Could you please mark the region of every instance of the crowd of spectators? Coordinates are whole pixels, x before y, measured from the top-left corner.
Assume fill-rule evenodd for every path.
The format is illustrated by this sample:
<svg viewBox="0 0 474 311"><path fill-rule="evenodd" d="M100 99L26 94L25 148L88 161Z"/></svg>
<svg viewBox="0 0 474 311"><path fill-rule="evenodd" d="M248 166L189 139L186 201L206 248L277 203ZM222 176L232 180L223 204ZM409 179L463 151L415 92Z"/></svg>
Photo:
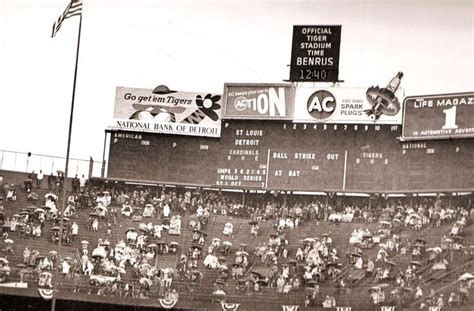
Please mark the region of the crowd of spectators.
<svg viewBox="0 0 474 311"><path fill-rule="evenodd" d="M391 199L380 197L369 198L300 196L290 194L226 192L212 190L121 185L102 181L93 183L83 177L73 179L62 216L59 197L64 186L64 175L60 173L48 183L44 200L34 190L42 188L43 172L29 176L23 187L27 194L28 200L43 207L26 208L4 219L3 238L7 255L12 252L13 237L17 234L19 239L42 239L45 224L51 224L51 235L47 237L53 244L80 245L72 256L60 256L53 250L46 255L26 247L23 251L23 264L43 276L39 282L45 286L53 286L47 275L59 266L61 273L74 284L74 291L80 291L82 278L87 275L89 285L97 287L96 294L148 298L155 292L162 297L175 293L174 281L186 284L200 283L209 269L216 272L213 294L220 300L225 300L227 284L234 284L240 293L260 293L264 289L270 289L282 295L304 291L305 295L304 304L334 307L336 303L334 295L320 296L319 284L331 281L337 290L351 289L365 279L373 286L367 296L371 303L378 304L388 301L401 304L405 301L424 298L422 288L423 265L429 262L433 271L448 266L447 249L461 251L466 260L472 259L472 249L463 244L463 230L473 217L473 210L467 205L454 207L439 197L435 199L417 198ZM314 226L324 222L336 225L343 222L357 222L360 226L351 233L347 246L352 246L352 252L342 253L329 233L302 237L300 243L291 244L286 236L295 228ZM403 230L423 232L449 223L451 228L438 246L426 247L426 240L403 237ZM233 245L233 219L245 219L249 226L248 239L258 239L254 249L249 250L247 244ZM227 220L222 232L228 240L208 236L206 229L211 219L219 216ZM191 244L186 246L162 237L183 234L184 229L193 231ZM17 198L16 187L10 184L6 188L5 200L13 202ZM81 240L82 231L106 232L105 236L96 235L97 240ZM402 256L410 257L411 261L405 269L397 268L394 259ZM81 229L75 218L86 211L88 215L87 226ZM132 220L137 226L126 229L120 227L124 219ZM453 294L448 302L464 301L466 297ZM383 291L387 282L391 287L390 296ZM270 231L262 230L264 223L272 223ZM377 252L367 255L365 249L377 248ZM434 293L423 304L432 304ZM162 260L171 254L173 260ZM119 239L114 232L121 232Z"/></svg>

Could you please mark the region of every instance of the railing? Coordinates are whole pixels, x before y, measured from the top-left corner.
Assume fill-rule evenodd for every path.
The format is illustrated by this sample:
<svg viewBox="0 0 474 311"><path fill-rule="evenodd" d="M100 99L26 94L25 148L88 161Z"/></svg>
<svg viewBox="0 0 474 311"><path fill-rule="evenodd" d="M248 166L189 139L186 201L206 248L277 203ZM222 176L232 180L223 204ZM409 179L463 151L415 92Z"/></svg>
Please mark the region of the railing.
<svg viewBox="0 0 474 311"><path fill-rule="evenodd" d="M446 278L453 275L455 276L460 273L467 268L471 267L474 263L474 260L470 260L460 265L459 265L453 269L448 271L444 271L443 278ZM456 291L457 288L459 284L459 280L455 279L453 281L435 290L434 293L440 293L452 290ZM434 287L432 287L432 286L436 280L432 280L423 284L423 291L427 292ZM413 302L409 305L414 306L422 302L426 297L425 297L413 301Z"/></svg>
<svg viewBox="0 0 474 311"><path fill-rule="evenodd" d="M350 274L351 270L351 266L352 265L348 264L342 267L341 272L332 280L332 283L336 285L340 283L341 280L345 280L343 281L347 283L347 280Z"/></svg>
<svg viewBox="0 0 474 311"><path fill-rule="evenodd" d="M470 260L447 271L439 271L432 275L433 279L429 281L424 283L424 286L427 288L432 285L435 281L439 281L440 279L449 277L450 276L455 276L455 278L458 274L462 274L462 273L466 268L470 268L474 263L474 260Z"/></svg>
<svg viewBox="0 0 474 311"><path fill-rule="evenodd" d="M31 172L33 171L37 173L42 170L43 174L47 175L52 173L56 175L57 171L64 171L65 167L66 159L63 157L14 151L2 150L0 152L0 169L5 170L23 172ZM70 158L69 161L69 168L67 174L68 177L80 176L82 175L90 177L102 177L102 162L99 161ZM88 173L91 168L91 174Z"/></svg>
<svg viewBox="0 0 474 311"><path fill-rule="evenodd" d="M245 289L239 290L235 284L226 284L218 286L226 293L225 297L212 293L217 288L211 284L206 284L201 282L195 283L173 281L171 287L158 287L153 285L150 289L144 290L136 280L128 279L123 279L119 288L113 289L111 285L93 286L88 283L88 278L81 274L80 281L76 281L61 274L58 286L58 294L67 295L76 295L76 299L89 300L91 296L102 296L104 300L112 299L111 303L123 303L125 300L119 301L121 298L126 299L130 302L130 298L142 299L146 305L146 299L166 298L168 292L173 289L179 294L179 300L191 302L196 301L208 303L217 302L224 298L229 302L242 303L257 303L280 304L302 305L306 294L305 288L301 288L291 291L287 294L277 292L275 288L262 287L260 291L256 292L252 289ZM322 287L319 296L323 297L327 294L335 296L339 305L354 306L361 310L369 310L375 307L369 303L368 287L353 288L349 292L346 290L342 291ZM38 277L34 275L23 280L31 290L38 288ZM124 290L123 283L134 284L133 289ZM15 275L10 275L9 282L19 281L19 278L15 278ZM0 286L0 294L3 289Z"/></svg>
<svg viewBox="0 0 474 311"><path fill-rule="evenodd" d="M133 289L126 290L121 285L116 291L112 291L111 283L96 286L89 284L89 277L81 274L79 278L75 283L72 277L68 277L61 273L59 274L58 291L63 293L68 292L75 292L75 289L84 294L98 295L98 290L102 295L109 296L118 296L122 297L127 296L139 298L139 293L146 293L148 298L162 298L169 290L174 289L179 293L180 297L185 297L190 300L201 299L208 300L219 299L219 295L214 295L213 291L217 288L213 282L194 282L173 280L171 286L167 287L162 287L154 285L147 290L142 288L137 279L131 278L124 278L119 284L128 284L133 285ZM248 290L242 291L238 289L236 284L226 284L218 286L227 293L228 297L232 297L239 300L252 298L269 302L287 301L288 302L303 302L304 291L298 291L294 290L287 294L277 293L276 288L272 287L262 287L259 292ZM31 271L26 273L21 278L19 271L13 271L8 278L8 288L38 288L38 284L39 278L36 272ZM0 293L3 288L0 282ZM48 272L54 273L52 270Z"/></svg>

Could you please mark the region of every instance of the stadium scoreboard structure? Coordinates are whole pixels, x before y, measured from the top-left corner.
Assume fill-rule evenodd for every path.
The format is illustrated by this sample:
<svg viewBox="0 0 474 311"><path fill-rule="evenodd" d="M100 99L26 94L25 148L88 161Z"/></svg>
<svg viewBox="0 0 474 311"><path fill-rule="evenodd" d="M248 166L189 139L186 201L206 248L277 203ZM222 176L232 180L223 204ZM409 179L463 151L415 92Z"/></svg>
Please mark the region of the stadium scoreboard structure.
<svg viewBox="0 0 474 311"><path fill-rule="evenodd" d="M109 128L110 140L107 177L111 179L173 185L247 189L320 192L367 192L384 193L474 191L474 139L470 139L474 131L474 118L470 118L474 103L474 93L466 93L407 97L405 101L401 100L402 92L395 91L400 83L401 72L384 88L343 88L297 87L287 83L226 83L223 94L179 92L157 96L150 90L118 87L114 119ZM449 135L437 134L438 129L451 131ZM135 103L140 98L154 99L144 103ZM171 97L180 100L176 103L168 103ZM124 129L116 126L123 123L128 124ZM329 97L318 97L324 91ZM157 133L156 128L167 129ZM317 107L310 113L309 107Z"/></svg>
<svg viewBox="0 0 474 311"><path fill-rule="evenodd" d="M399 142L402 129L400 125L314 124L283 122L268 122L244 120L223 121L221 138L196 137L115 131L111 132L108 173L108 178L149 181L154 183L192 185L220 188L303 191L388 192L460 191L474 189L474 140L470 139Z"/></svg>

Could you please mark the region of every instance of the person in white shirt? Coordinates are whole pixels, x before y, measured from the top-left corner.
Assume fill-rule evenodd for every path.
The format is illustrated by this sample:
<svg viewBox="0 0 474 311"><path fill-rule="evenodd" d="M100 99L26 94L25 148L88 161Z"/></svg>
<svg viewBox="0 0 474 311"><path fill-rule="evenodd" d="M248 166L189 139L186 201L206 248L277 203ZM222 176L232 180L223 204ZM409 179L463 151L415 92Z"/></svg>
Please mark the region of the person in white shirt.
<svg viewBox="0 0 474 311"><path fill-rule="evenodd" d="M202 217L204 212L204 210L202 206L200 205L199 204L197 211L196 209L196 213L197 217Z"/></svg>
<svg viewBox="0 0 474 311"><path fill-rule="evenodd" d="M36 237L40 238L42 233L41 225L39 225L33 228L33 236Z"/></svg>
<svg viewBox="0 0 474 311"><path fill-rule="evenodd" d="M415 295L415 299L419 299L422 298L423 294L423 293L420 287L418 286L417 286Z"/></svg>
<svg viewBox="0 0 474 311"><path fill-rule="evenodd" d="M88 179L84 177L84 173L81 178L79 180L80 188L80 192L83 192L86 186L87 180Z"/></svg>
<svg viewBox="0 0 474 311"><path fill-rule="evenodd" d="M97 218L94 218L92 225L92 231L98 231L99 223Z"/></svg>
<svg viewBox="0 0 474 311"><path fill-rule="evenodd" d="M65 259L62 264L62 273L64 274L68 274L70 270L70 266L68 262Z"/></svg>
<svg viewBox="0 0 474 311"><path fill-rule="evenodd" d="M78 226L76 222L73 222L72 226L71 224L72 240L74 241L76 237L78 234L79 227Z"/></svg>
<svg viewBox="0 0 474 311"><path fill-rule="evenodd" d="M40 189L41 187L42 180L44 179L44 175L42 171L41 169L37 175L36 184L37 182L37 188Z"/></svg>
<svg viewBox="0 0 474 311"><path fill-rule="evenodd" d="M322 307L325 308L331 308L333 304L332 305L332 300L330 296L328 294L322 304Z"/></svg>
<svg viewBox="0 0 474 311"><path fill-rule="evenodd" d="M163 207L163 216L164 218L168 218L170 214L170 207L167 202Z"/></svg>
<svg viewBox="0 0 474 311"><path fill-rule="evenodd" d="M355 268L361 270L363 267L363 259L360 257L358 257L355 263Z"/></svg>
<svg viewBox="0 0 474 311"><path fill-rule="evenodd" d="M154 236L155 238L159 238L159 239L161 238L161 234L163 227L160 225L155 225L154 228Z"/></svg>

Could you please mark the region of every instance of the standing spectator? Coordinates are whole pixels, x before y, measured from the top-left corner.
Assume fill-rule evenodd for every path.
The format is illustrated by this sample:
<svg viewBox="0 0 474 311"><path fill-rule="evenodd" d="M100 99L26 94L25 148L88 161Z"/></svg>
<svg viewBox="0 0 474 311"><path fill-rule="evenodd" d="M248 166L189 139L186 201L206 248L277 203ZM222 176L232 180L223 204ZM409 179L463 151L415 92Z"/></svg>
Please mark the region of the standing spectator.
<svg viewBox="0 0 474 311"><path fill-rule="evenodd" d="M421 298L423 297L423 293L420 287L418 286L416 287L415 298L416 300Z"/></svg>
<svg viewBox="0 0 474 311"><path fill-rule="evenodd" d="M91 230L94 231L98 231L99 225L99 223L97 218L94 218L94 220L92 222Z"/></svg>
<svg viewBox="0 0 474 311"><path fill-rule="evenodd" d="M74 293L79 292L81 283L81 279L79 274L76 270L73 275L73 291L76 292Z"/></svg>
<svg viewBox="0 0 474 311"><path fill-rule="evenodd" d="M62 172L58 171L58 174L56 178L56 187L58 188L54 189L60 192L58 193L61 193L63 189L65 179L65 175Z"/></svg>
<svg viewBox="0 0 474 311"><path fill-rule="evenodd" d="M33 186L36 182L37 185L37 175L34 171L33 169L31 175L30 173L28 177L31 181L31 188L33 188Z"/></svg>
<svg viewBox="0 0 474 311"><path fill-rule="evenodd" d="M87 178L85 178L84 173L80 179L79 178L80 191L83 192L84 192L87 182Z"/></svg>
<svg viewBox="0 0 474 311"><path fill-rule="evenodd" d="M44 177L44 175L42 171L41 169L37 175L36 181L37 185L38 190L39 189L41 188L41 184Z"/></svg>
<svg viewBox="0 0 474 311"><path fill-rule="evenodd" d="M77 173L74 178L73 178L71 183L72 187L72 191L73 193L77 193L79 190L80 186L80 182Z"/></svg>
<svg viewBox="0 0 474 311"><path fill-rule="evenodd" d="M79 226L78 226L76 222L73 222L73 224L71 226L72 240L75 241L75 240L78 235Z"/></svg>
<svg viewBox="0 0 474 311"><path fill-rule="evenodd" d="M26 264L29 262L31 252L29 250L27 246L23 252L23 263Z"/></svg>
<svg viewBox="0 0 474 311"><path fill-rule="evenodd" d="M444 306L444 303L443 294L440 294L440 295L437 300L437 304L436 302L438 310L442 310Z"/></svg>
<svg viewBox="0 0 474 311"><path fill-rule="evenodd" d="M56 179L53 174L52 172L48 177L48 188L49 190L53 190L54 188L54 184L55 186Z"/></svg>
<svg viewBox="0 0 474 311"><path fill-rule="evenodd" d="M166 202L163 207L163 218L168 218L170 215L170 207L168 203L169 202Z"/></svg>
<svg viewBox="0 0 474 311"><path fill-rule="evenodd" d="M367 263L366 274L366 275L370 277L371 276L373 275L374 269L375 267L373 261L369 258Z"/></svg>

